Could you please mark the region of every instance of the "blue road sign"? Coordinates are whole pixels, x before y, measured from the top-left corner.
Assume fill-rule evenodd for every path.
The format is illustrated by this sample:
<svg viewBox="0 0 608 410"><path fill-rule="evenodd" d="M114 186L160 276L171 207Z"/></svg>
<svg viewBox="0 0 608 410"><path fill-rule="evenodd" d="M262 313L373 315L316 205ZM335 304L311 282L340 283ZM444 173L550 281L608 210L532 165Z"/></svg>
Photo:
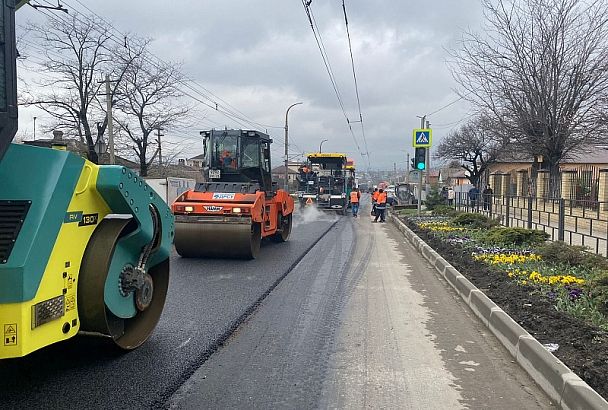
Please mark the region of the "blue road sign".
<svg viewBox="0 0 608 410"><path fill-rule="evenodd" d="M430 148L432 145L432 129L414 129L413 134L413 142L412 147L421 147Z"/></svg>

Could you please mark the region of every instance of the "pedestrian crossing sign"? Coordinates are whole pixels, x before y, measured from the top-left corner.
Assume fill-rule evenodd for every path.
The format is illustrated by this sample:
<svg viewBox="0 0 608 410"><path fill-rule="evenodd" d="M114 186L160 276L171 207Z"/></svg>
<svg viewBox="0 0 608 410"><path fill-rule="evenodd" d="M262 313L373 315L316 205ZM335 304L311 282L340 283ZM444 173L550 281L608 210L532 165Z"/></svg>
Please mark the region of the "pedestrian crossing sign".
<svg viewBox="0 0 608 410"><path fill-rule="evenodd" d="M413 134L413 147L421 147L430 148L432 145L432 129L414 129Z"/></svg>

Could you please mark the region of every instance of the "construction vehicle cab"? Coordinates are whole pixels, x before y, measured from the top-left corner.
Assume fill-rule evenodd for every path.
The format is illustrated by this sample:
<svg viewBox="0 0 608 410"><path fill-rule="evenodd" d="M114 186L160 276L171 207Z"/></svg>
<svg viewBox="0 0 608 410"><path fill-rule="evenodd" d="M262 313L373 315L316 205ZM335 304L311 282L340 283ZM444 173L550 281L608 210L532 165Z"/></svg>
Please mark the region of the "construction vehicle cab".
<svg viewBox="0 0 608 410"><path fill-rule="evenodd" d="M312 153L307 155L307 160L306 167L309 171L303 176L301 172L299 178L299 190L298 195L301 206L315 205L318 209L335 211L341 214L344 214L348 205L346 165L347 161L346 155L341 153Z"/></svg>
<svg viewBox="0 0 608 410"><path fill-rule="evenodd" d="M270 145L272 141L269 136L255 131L239 131L231 130L217 131L202 131L204 155L203 169L205 182L233 182L246 183L259 190L271 193L277 188L272 184L270 164Z"/></svg>
<svg viewBox="0 0 608 410"><path fill-rule="evenodd" d="M204 156L203 170L204 182L197 184L194 190L187 191L178 197L172 206L176 221L175 248L180 255L186 257L228 257L255 258L259 251L262 238L270 237L280 241L286 241L291 231L293 200L288 193L280 189L272 182L270 145L272 141L268 135L257 131L247 130L213 130L202 132Z"/></svg>

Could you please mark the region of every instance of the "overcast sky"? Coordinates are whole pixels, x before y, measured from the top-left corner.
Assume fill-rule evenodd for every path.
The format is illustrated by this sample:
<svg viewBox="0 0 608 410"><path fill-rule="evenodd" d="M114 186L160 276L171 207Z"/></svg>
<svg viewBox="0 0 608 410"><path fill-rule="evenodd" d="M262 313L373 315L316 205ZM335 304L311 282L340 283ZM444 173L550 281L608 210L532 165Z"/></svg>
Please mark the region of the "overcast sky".
<svg viewBox="0 0 608 410"><path fill-rule="evenodd" d="M256 122L266 126L283 127L286 107L300 100L303 104L290 110L289 125L292 154L317 151L321 140L326 139L322 151L346 152L365 168L368 162L358 152L330 82L301 0L184 0L180 1L108 0L66 0L61 2L71 13L86 12L83 3L121 32L131 32L153 39L152 48L155 55L163 59L182 62L187 75ZM482 14L479 0L437 0L430 2L419 0L347 0L346 4L368 149L372 169L406 168L406 152L411 152L411 132L421 123L417 116L431 113L459 98L454 91L456 87L446 63L448 50L456 46L463 30L481 26ZM313 0L311 6L333 69L348 118L358 120L358 113L341 0ZM196 112L201 122L191 128L166 131L167 137L185 141L184 157L193 157L201 152L197 131L214 127L244 128L232 119L200 105ZM432 124L435 144L469 112L467 104L461 101L427 118ZM29 108L20 112L20 133L27 136L32 133L32 116L38 115L37 128L51 119ZM284 137L282 128L267 128L274 139L274 165L278 165ZM18 24L30 19L38 19L45 17L30 7L24 7L17 14ZM354 134L363 153L365 148L360 124L353 124Z"/></svg>

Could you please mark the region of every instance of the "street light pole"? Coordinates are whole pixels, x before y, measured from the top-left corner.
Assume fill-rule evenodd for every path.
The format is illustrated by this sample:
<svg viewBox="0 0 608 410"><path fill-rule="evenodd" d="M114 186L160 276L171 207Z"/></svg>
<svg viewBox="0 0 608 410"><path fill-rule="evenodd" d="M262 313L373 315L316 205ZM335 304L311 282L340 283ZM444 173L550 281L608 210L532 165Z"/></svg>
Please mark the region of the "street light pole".
<svg viewBox="0 0 608 410"><path fill-rule="evenodd" d="M322 144L327 141L329 140L325 139L321 141L319 148L319 153L322 153Z"/></svg>
<svg viewBox="0 0 608 410"><path fill-rule="evenodd" d="M285 156L284 161L285 171L285 176L284 187L285 191L289 192L288 173L288 115L291 108L297 105L303 104L301 103L303 102L298 102L289 106L286 111L285 118Z"/></svg>

